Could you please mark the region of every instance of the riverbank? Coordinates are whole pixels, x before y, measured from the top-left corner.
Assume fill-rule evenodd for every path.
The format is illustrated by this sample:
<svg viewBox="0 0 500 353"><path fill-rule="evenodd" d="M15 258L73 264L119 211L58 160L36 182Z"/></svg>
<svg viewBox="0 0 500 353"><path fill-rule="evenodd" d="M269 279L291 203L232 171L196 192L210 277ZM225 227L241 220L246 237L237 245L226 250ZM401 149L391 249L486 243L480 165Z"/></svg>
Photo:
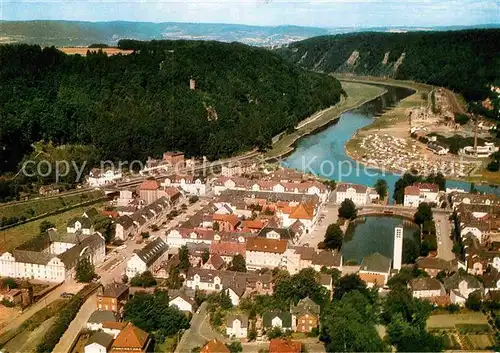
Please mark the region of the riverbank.
<svg viewBox="0 0 500 353"><path fill-rule="evenodd" d="M427 149L425 144L417 142L409 136L410 124L409 111L421 107L430 109L431 99L429 99L435 87L430 85L409 81L399 81L391 79L343 77L338 78L343 81L388 85L402 87L413 90L413 94L400 101L394 108L385 112L370 124L358 130L348 142L345 147L345 151L348 156L366 167L378 169L399 174L413 167L426 172L432 172L434 167L449 179L469 182L498 184L500 180L500 173L491 173L486 170L487 161L471 159L462 161L459 156L450 154L443 156L438 156Z"/></svg>
<svg viewBox="0 0 500 353"><path fill-rule="evenodd" d="M386 90L379 86L370 85L365 83L346 81L342 85L347 94L347 98L343 98L341 102L336 105L319 112L308 118L300 122L297 129L292 134L283 134L273 145L272 149L268 151L264 154L264 159L271 160L285 156L294 150L294 145L303 137L309 135L339 119L340 115L350 110L357 108L365 103L377 98L384 94Z"/></svg>

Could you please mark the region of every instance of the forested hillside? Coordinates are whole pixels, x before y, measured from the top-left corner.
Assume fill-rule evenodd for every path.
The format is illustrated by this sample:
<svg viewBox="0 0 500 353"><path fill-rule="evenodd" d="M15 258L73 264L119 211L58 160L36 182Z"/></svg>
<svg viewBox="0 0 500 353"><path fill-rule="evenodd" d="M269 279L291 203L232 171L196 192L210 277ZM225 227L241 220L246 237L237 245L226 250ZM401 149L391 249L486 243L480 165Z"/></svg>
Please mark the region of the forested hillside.
<svg viewBox="0 0 500 353"><path fill-rule="evenodd" d="M289 63L270 51L235 43L227 43L192 41L158 41L141 44L141 50L127 56L120 55L109 57L102 53L90 54L85 57L66 55L52 47L43 49L35 45L0 45L0 172L14 171L24 156L31 152L31 143L42 140L60 144L92 146L96 155L104 159L131 161L161 154L164 150L182 150L189 156L222 157L269 144L271 137L286 129L293 128L297 122L316 111L338 102L343 91L339 82L334 78L305 71ZM196 80L196 90L189 90L190 77Z"/></svg>
<svg viewBox="0 0 500 353"><path fill-rule="evenodd" d="M399 79L410 79L447 87L462 93L469 99L478 100L487 94L487 85L496 82L500 84L500 29L486 29L484 30L472 30L441 32L377 33L372 32L318 37L290 44L289 46L278 50L281 55L304 68L319 71L393 77Z"/></svg>

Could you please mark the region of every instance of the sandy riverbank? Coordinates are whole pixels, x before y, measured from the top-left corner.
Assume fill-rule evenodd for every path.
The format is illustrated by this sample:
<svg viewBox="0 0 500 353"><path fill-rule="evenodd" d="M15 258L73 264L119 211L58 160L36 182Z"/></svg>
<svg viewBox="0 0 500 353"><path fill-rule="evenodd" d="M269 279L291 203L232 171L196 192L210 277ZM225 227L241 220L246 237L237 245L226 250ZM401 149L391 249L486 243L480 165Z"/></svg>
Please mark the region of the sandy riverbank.
<svg viewBox="0 0 500 353"><path fill-rule="evenodd" d="M277 142L273 144L273 148L264 155L265 160L270 160L284 157L294 151L296 143L302 138L314 133L339 119L342 114L346 112L357 108L366 103L383 95L387 91L382 87L371 84L350 81L346 81L341 83L348 96L336 105L316 113L312 116L302 121L298 124L299 128L291 134L284 134Z"/></svg>

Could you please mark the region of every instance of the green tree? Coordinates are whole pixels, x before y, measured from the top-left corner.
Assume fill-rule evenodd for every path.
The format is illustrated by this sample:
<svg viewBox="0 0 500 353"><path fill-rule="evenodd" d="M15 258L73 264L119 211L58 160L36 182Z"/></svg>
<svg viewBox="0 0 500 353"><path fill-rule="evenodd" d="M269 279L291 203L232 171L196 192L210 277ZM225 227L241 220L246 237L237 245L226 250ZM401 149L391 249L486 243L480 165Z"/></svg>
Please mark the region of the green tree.
<svg viewBox="0 0 500 353"><path fill-rule="evenodd" d="M375 328L377 313L377 309L369 299L361 293L356 290L345 294L340 300L333 300L329 306L325 309L321 316L322 336L327 352L376 352L391 351L381 339Z"/></svg>
<svg viewBox="0 0 500 353"><path fill-rule="evenodd" d="M183 245L179 250L179 258L180 262L178 266L181 271L185 272L189 269L190 265L189 256L189 251L186 245Z"/></svg>
<svg viewBox="0 0 500 353"><path fill-rule="evenodd" d="M375 184L374 186L375 190L379 196L381 200L385 199L385 196L386 198L388 192L388 188L387 181L384 179L378 179Z"/></svg>
<svg viewBox="0 0 500 353"><path fill-rule="evenodd" d="M189 328L189 322L187 316L180 311L176 306L169 306L169 298L167 293L163 291L157 291L153 294L143 293L140 292L136 294L125 304L124 311L124 320L130 321L135 325L143 330L152 334L159 341L163 341L166 337L170 337L176 334L181 330Z"/></svg>
<svg viewBox="0 0 500 353"><path fill-rule="evenodd" d="M328 225L324 238L324 242L323 242L326 249L335 250L340 250L343 244L343 241L344 235L340 227L335 223Z"/></svg>
<svg viewBox="0 0 500 353"><path fill-rule="evenodd" d="M481 293L477 292L472 292L474 293L470 293L465 303L466 307L470 310L476 311L480 311L482 307Z"/></svg>
<svg viewBox="0 0 500 353"><path fill-rule="evenodd" d="M144 272L133 277L130 281L130 285L133 286L137 286L145 288L152 287L156 285L157 283L156 279L155 279L150 271L144 271Z"/></svg>
<svg viewBox="0 0 500 353"><path fill-rule="evenodd" d="M432 221L433 219L432 209L428 203L422 202L424 203L420 203L414 216L414 220L416 224L421 225L422 225L427 221Z"/></svg>
<svg viewBox="0 0 500 353"><path fill-rule="evenodd" d="M77 261L76 270L76 278L78 282L87 283L91 282L93 279L97 277L94 267L90 260L87 258L82 258L84 259L80 259Z"/></svg>
<svg viewBox="0 0 500 353"><path fill-rule="evenodd" d="M404 189L408 186L412 185L417 182L421 181L421 177L419 176L417 171L413 170L411 170L411 171L404 174L401 178L397 180L395 184L393 198L397 204L403 204L404 198Z"/></svg>
<svg viewBox="0 0 500 353"><path fill-rule="evenodd" d="M42 234L46 231L51 228L55 228L55 224L52 222L45 220L41 222L39 226L40 234Z"/></svg>
<svg viewBox="0 0 500 353"><path fill-rule="evenodd" d="M241 343L242 342L237 341L233 341L228 344L226 344L227 348L229 349L230 353L239 353L243 351L243 349Z"/></svg>
<svg viewBox="0 0 500 353"><path fill-rule="evenodd" d="M357 216L357 210L355 205L353 201L349 199L345 199L341 204L338 211L338 214L340 218L349 219L355 219Z"/></svg>
<svg viewBox="0 0 500 353"><path fill-rule="evenodd" d="M242 255L238 254L233 257L233 258L228 269L230 271L243 272L247 272L245 259Z"/></svg>
<svg viewBox="0 0 500 353"><path fill-rule="evenodd" d="M8 277L6 277L1 279L2 287L5 288L14 289L18 288L18 284L14 278Z"/></svg>
<svg viewBox="0 0 500 353"><path fill-rule="evenodd" d="M367 294L368 293L367 289L366 284L357 274L350 274L339 278L335 284L334 293L334 298L339 300L342 299L345 294L353 291L357 291L361 293Z"/></svg>
<svg viewBox="0 0 500 353"><path fill-rule="evenodd" d="M202 254L202 263L204 264L209 260L210 256L210 254L208 250L205 250Z"/></svg>

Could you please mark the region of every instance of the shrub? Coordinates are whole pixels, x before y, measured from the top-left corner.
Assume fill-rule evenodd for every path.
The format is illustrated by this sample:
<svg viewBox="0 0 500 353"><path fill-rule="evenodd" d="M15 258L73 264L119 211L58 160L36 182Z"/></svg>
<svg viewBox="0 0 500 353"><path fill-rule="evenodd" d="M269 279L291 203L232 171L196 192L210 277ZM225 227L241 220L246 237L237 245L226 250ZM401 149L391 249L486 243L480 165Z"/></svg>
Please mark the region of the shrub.
<svg viewBox="0 0 500 353"><path fill-rule="evenodd" d="M470 118L470 117L464 114L460 114L456 113L454 119L455 117L455 121L457 124L464 125L469 122Z"/></svg>

